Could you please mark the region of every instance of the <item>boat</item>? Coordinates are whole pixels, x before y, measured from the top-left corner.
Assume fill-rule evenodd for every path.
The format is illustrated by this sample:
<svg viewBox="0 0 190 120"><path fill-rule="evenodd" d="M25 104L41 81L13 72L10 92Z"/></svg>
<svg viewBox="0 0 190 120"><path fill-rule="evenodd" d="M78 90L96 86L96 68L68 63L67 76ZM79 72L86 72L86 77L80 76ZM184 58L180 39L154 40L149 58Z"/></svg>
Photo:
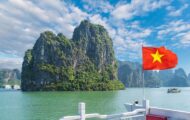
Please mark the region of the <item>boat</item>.
<svg viewBox="0 0 190 120"><path fill-rule="evenodd" d="M143 100L141 105L135 102L133 104L129 103L125 103L126 112L114 114L106 114L94 113L86 114L86 112L85 103L81 102L78 106L78 113L77 115L69 116L64 116L58 120L85 120L91 118L95 118L109 120L124 120L128 119L137 120L190 120L190 112L183 111L170 109L163 108L159 108L150 106L149 100L145 99Z"/></svg>
<svg viewBox="0 0 190 120"><path fill-rule="evenodd" d="M167 93L180 93L182 91L176 88L171 88L167 90Z"/></svg>
<svg viewBox="0 0 190 120"><path fill-rule="evenodd" d="M20 86L18 85L3 85L1 89L0 90L1 91L16 91L21 90Z"/></svg>
<svg viewBox="0 0 190 120"><path fill-rule="evenodd" d="M20 90L21 89L19 85L14 85L13 88L15 90Z"/></svg>
<svg viewBox="0 0 190 120"><path fill-rule="evenodd" d="M7 90L8 90L12 89L11 85L4 85L3 88Z"/></svg>

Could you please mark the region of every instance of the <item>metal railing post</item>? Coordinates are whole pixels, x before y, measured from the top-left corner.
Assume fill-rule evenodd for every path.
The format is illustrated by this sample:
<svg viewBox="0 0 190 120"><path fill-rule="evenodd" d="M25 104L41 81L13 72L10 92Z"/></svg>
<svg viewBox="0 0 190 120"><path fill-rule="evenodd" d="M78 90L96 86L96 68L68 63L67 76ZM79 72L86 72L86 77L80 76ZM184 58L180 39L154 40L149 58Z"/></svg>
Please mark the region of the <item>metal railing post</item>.
<svg viewBox="0 0 190 120"><path fill-rule="evenodd" d="M81 102L82 103L79 103L78 109L78 113L80 116L80 120L85 120L85 103Z"/></svg>
<svg viewBox="0 0 190 120"><path fill-rule="evenodd" d="M142 104L143 108L147 111L146 112L145 114L149 114L149 110L150 106L149 104L149 100L144 99L142 102Z"/></svg>
<svg viewBox="0 0 190 120"><path fill-rule="evenodd" d="M145 120L146 120L146 115L149 114L149 110L150 106L149 104L149 100L143 99L142 104L142 105L145 110L144 116L145 114L144 119Z"/></svg>

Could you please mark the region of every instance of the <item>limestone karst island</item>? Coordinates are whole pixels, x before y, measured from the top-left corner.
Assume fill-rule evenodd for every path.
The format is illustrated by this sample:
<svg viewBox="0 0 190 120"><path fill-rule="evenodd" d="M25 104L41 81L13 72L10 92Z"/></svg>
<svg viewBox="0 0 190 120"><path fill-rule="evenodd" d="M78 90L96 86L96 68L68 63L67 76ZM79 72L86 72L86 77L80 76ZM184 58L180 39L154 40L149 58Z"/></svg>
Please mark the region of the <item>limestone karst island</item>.
<svg viewBox="0 0 190 120"><path fill-rule="evenodd" d="M22 66L22 70L21 79L22 77L21 86L22 91L39 91L43 90L47 91L54 90L68 91L89 90L94 90L99 91L124 89L124 85L118 80L117 73L118 66L115 57L112 40L109 36L107 31L103 26L90 23L88 20L83 20L79 26L75 28L72 39L68 39L61 33L56 35L52 32L46 31L40 35L35 44L33 48L25 52L24 60Z"/></svg>

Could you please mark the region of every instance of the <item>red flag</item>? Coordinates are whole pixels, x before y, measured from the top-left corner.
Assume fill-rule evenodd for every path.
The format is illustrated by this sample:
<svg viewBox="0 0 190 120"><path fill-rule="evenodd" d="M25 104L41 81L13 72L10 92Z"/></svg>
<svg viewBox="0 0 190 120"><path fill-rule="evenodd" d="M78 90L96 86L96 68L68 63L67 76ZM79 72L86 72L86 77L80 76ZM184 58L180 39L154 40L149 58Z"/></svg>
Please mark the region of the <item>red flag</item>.
<svg viewBox="0 0 190 120"><path fill-rule="evenodd" d="M173 68L177 65L178 61L177 55L171 51L167 49L164 47L157 48L155 47L142 47L143 64L143 70L161 70Z"/></svg>

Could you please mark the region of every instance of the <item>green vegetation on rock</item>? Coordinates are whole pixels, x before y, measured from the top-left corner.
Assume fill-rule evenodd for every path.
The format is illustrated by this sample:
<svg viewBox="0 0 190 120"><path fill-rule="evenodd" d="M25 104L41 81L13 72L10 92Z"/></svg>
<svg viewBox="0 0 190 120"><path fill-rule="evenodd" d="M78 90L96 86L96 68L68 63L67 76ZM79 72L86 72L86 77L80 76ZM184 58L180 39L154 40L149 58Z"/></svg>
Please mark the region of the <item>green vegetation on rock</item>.
<svg viewBox="0 0 190 120"><path fill-rule="evenodd" d="M113 90L124 89L124 85L119 81L117 79L117 63L114 54L113 45L112 41L104 27L100 25L93 24L86 20L84 20L74 31L72 39L67 39L61 32L57 35L49 31L42 33L36 42L32 50L26 51L22 67L22 78L21 87L23 91L58 90L68 91L83 90Z"/></svg>

